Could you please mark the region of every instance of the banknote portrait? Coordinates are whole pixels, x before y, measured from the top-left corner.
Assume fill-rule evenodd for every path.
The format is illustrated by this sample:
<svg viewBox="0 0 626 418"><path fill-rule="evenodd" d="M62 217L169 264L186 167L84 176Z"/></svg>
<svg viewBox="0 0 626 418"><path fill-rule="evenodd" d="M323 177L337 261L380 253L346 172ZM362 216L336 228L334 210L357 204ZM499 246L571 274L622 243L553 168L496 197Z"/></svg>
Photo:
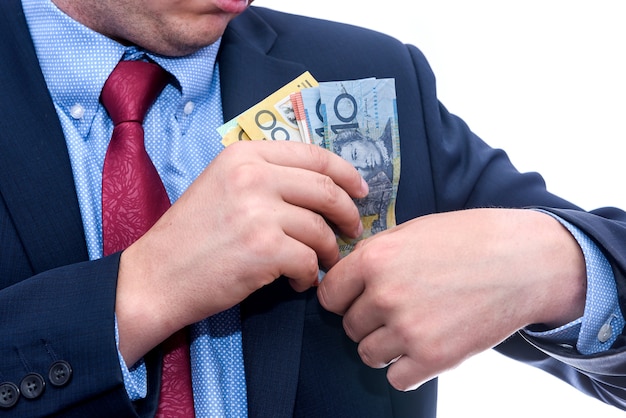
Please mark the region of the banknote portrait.
<svg viewBox="0 0 626 418"><path fill-rule="evenodd" d="M367 197L356 201L361 217L385 214L393 195L393 167L391 158L393 154L392 145L391 120L389 120L381 133L373 137L367 136L357 129L343 131L334 138L333 145L336 153L351 163L368 183L369 193ZM386 216L381 216L372 224L372 234L387 229Z"/></svg>

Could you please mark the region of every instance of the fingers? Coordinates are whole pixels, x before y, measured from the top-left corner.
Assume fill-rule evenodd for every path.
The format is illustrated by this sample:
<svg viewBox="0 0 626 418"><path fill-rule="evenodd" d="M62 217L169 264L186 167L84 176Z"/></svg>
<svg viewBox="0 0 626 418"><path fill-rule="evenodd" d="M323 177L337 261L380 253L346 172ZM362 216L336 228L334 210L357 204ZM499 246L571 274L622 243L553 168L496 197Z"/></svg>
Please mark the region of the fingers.
<svg viewBox="0 0 626 418"><path fill-rule="evenodd" d="M363 228L357 208L352 198L364 197L368 191L367 184L352 165L333 153L316 146L280 141L252 141L252 142L232 144L223 152L239 162L234 168L228 181L248 196L263 189L276 193L275 197L294 206L304 208L322 216L344 236L355 238L361 235ZM320 256L322 263L326 266L332 266L337 260L335 254L330 254L326 244L322 244ZM288 234L301 240L306 235L297 233L297 229L308 230L301 216L290 221L299 223L298 227L292 227ZM318 248L313 239L306 240L317 252ZM247 164L251 161L259 162L259 158L267 164ZM245 169L246 165L252 170Z"/></svg>
<svg viewBox="0 0 626 418"><path fill-rule="evenodd" d="M366 196L368 191L367 184L349 162L329 151L317 146L286 141L254 141L247 144L234 144L229 147L234 149L236 145L253 146L260 156L270 163L287 167L296 167L319 173L330 177L334 183L344 190L353 198L361 198Z"/></svg>
<svg viewBox="0 0 626 418"><path fill-rule="evenodd" d="M392 300L385 300L385 296L377 294L375 290L368 289L363 291L352 301L350 306L344 314L343 321L343 326L349 338L356 342L360 342L370 334L386 324L390 318L394 318L395 302Z"/></svg>
<svg viewBox="0 0 626 418"><path fill-rule="evenodd" d="M296 242L290 245L303 245L310 249L312 254L316 256L314 273L316 281L318 264L325 266L333 266L340 258L340 256L334 232L322 216L309 210L295 206L290 208L290 215L281 220L284 233ZM298 258L291 258L290 261L297 265L301 264ZM296 276L285 272L283 274L293 279L300 277L301 275ZM310 277L307 274L303 279L307 281Z"/></svg>
<svg viewBox="0 0 626 418"><path fill-rule="evenodd" d="M422 383L444 370L450 368L451 364L446 363L451 359L437 350L428 350L428 341L419 342L408 333L410 329L401 330L397 327L382 325L374 330L367 333L360 341L358 347L358 354L365 365L378 369L388 367L387 378L390 384L398 390L405 391L416 389ZM349 325L345 329L348 334Z"/></svg>
<svg viewBox="0 0 626 418"><path fill-rule="evenodd" d="M383 253L362 251L366 246L368 248L373 239L366 239L357 243L352 252L342 259L328 271L319 286L318 293L318 298L322 306L327 310L343 316L356 300L361 296L365 289L366 283L368 277L375 277L376 272L374 270L381 264L374 258ZM364 314L363 317L371 316L371 314Z"/></svg>
<svg viewBox="0 0 626 418"><path fill-rule="evenodd" d="M428 380L434 377L434 374L428 372L428 368L425 368L423 363L416 361L410 357L406 356L402 356L390 365L387 374L387 378L390 384L396 389L402 391L408 391L416 389L422 384Z"/></svg>
<svg viewBox="0 0 626 418"><path fill-rule="evenodd" d="M403 391L413 390L426 381L445 370L449 369L453 365L439 362L445 360L445 356L431 355L420 348L419 343L412 342L413 348L412 353L408 354L396 332L384 326L379 328L361 341L358 346L358 352L363 363L370 367L379 369L388 367L387 374L388 381L395 389Z"/></svg>
<svg viewBox="0 0 626 418"><path fill-rule="evenodd" d="M277 277L282 275L288 277L291 285L293 289L299 292L305 291L314 285L317 281L318 267L317 255L311 248L293 239L289 238L284 241L282 248L276 248L280 253L281 261L279 258L277 265L281 266L281 269L276 276ZM293 260L299 260L295 264Z"/></svg>
<svg viewBox="0 0 626 418"><path fill-rule="evenodd" d="M352 199L345 190L335 184L332 178L309 170L278 167L277 169L282 172L279 177L283 179L280 188L281 197L287 202L297 206L309 209L322 215L342 233L352 238L356 238L361 235L363 228L358 210Z"/></svg>
<svg viewBox="0 0 626 418"><path fill-rule="evenodd" d="M430 346L430 340L417 338L410 324L390 321L381 317L373 321L365 316L366 312L362 310L366 304L357 299L344 318L344 328L348 336L358 343L358 353L363 363L370 367L378 369L388 367L387 378L390 384L398 390L405 391L412 390L442 371L451 367L452 363L449 354L432 347L442 347L438 345Z"/></svg>
<svg viewBox="0 0 626 418"><path fill-rule="evenodd" d="M357 253L352 252L329 270L320 284L318 288L318 298L321 304L326 310L340 315L344 315L354 301L361 295L365 288L365 284L360 273L361 266L357 261Z"/></svg>
<svg viewBox="0 0 626 418"><path fill-rule="evenodd" d="M232 157L248 161L260 158L265 164L247 165L253 170L245 169L242 162L237 165L237 174L232 172L231 182L239 191L236 195L244 194L248 197L256 193L259 197L253 200L266 218L272 218L292 240L291 245L296 247L303 244L316 254L319 262L314 265L329 267L339 262L339 253L333 226L342 234L351 238L360 236L363 229L359 213L352 198L365 196L368 192L367 185L352 165L336 155L319 147L296 143L263 141L256 143L247 143L236 147L232 146L226 149ZM302 290L316 283L317 271L311 276L310 263L304 263L289 249L284 252L293 256L278 263L281 274L290 278L294 289ZM310 255L306 248L299 248L300 256ZM270 194L263 194L260 189L264 189Z"/></svg>
<svg viewBox="0 0 626 418"><path fill-rule="evenodd" d="M398 360L404 353L403 348L394 334L388 327L381 326L373 332L360 341L358 347L358 353L363 363L373 368L384 368Z"/></svg>

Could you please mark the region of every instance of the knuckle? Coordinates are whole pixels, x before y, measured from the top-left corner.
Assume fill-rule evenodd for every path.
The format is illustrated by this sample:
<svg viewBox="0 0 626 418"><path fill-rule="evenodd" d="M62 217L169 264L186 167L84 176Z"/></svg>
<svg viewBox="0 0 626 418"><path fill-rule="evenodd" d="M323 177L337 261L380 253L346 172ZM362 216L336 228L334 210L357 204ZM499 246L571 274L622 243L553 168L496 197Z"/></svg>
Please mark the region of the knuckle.
<svg viewBox="0 0 626 418"><path fill-rule="evenodd" d="M315 168L317 172L323 173L327 172L330 163L328 151L323 148L316 146L308 146L309 155L309 159Z"/></svg>
<svg viewBox="0 0 626 418"><path fill-rule="evenodd" d="M372 303L373 303L374 310L378 312L383 315L387 316L397 307L398 301L396 297L390 293L383 291L379 291L373 299Z"/></svg>
<svg viewBox="0 0 626 418"><path fill-rule="evenodd" d="M229 174L229 187L231 187L235 190L241 190L246 191L251 190L255 190L264 183L265 175L265 171L258 168L256 164L248 162L240 164L234 167Z"/></svg>
<svg viewBox="0 0 626 418"><path fill-rule="evenodd" d="M425 358L429 361L427 364L431 365L431 369L440 372L451 368L456 362L456 358L457 354L446 348L447 344L437 344L430 347L425 347L424 350L425 354Z"/></svg>
<svg viewBox="0 0 626 418"><path fill-rule="evenodd" d="M270 249L275 249L279 247L282 237L278 234L267 231L263 233L256 233L252 235L248 241L249 243L249 250L253 254L260 258L262 258L270 255L274 252Z"/></svg>
<svg viewBox="0 0 626 418"><path fill-rule="evenodd" d="M357 347L357 351L363 363L369 367L374 368L380 368L381 364L375 360L372 354L373 353L372 349L366 341L362 341Z"/></svg>
<svg viewBox="0 0 626 418"><path fill-rule="evenodd" d="M314 236L322 238L320 239L318 248L322 253L326 253L337 247L337 243L335 235L330 227L326 221L324 217L317 215L313 217L310 227L312 228L311 232Z"/></svg>
<svg viewBox="0 0 626 418"><path fill-rule="evenodd" d="M348 315L347 315L343 317L343 327L346 334L351 340L357 343L361 342L360 341L356 336L356 334L351 320L350 319Z"/></svg>
<svg viewBox="0 0 626 418"><path fill-rule="evenodd" d="M336 313L336 308L332 296L331 298L332 293L329 289L328 281L323 281L318 288L317 294L319 302L323 308L331 312Z"/></svg>
<svg viewBox="0 0 626 418"><path fill-rule="evenodd" d="M319 268L317 256L314 251L308 251L306 255L302 259L302 266L304 277L308 278L317 278Z"/></svg>
<svg viewBox="0 0 626 418"><path fill-rule="evenodd" d="M318 215L313 217L312 222L312 233L321 236L328 234L330 229L325 219L321 216Z"/></svg>
<svg viewBox="0 0 626 418"><path fill-rule="evenodd" d="M378 239L375 235L365 240L365 241L359 248L358 252L360 259L360 263L366 270L371 272L373 276L379 276L383 277L388 275L389 271L393 271L394 266L389 266L397 260L397 253L394 247L388 244L388 242L383 239Z"/></svg>
<svg viewBox="0 0 626 418"><path fill-rule="evenodd" d="M359 252L361 259L362 264L370 268L375 268L385 262L385 255L383 249L378 247L380 246L370 245L366 247L362 246L363 250Z"/></svg>
<svg viewBox="0 0 626 418"><path fill-rule="evenodd" d="M328 208L335 206L338 202L340 197L340 190L333 180L328 176L322 176L319 181L320 181L320 189L324 192L324 197L325 207Z"/></svg>
<svg viewBox="0 0 626 418"><path fill-rule="evenodd" d="M291 265L288 269L291 273L282 272L282 274L290 278L293 288L298 291L303 291L308 289L317 282L318 272L318 263L316 254L310 249L304 249L298 256L293 258L296 260L295 268L292 260L286 260L285 263Z"/></svg>
<svg viewBox="0 0 626 418"><path fill-rule="evenodd" d="M398 319L394 325L393 330L404 350L410 353L414 347L420 347L420 358L423 358L422 350L426 347L429 342L429 337L425 331L427 327L422 327L414 320L405 317L404 319Z"/></svg>
<svg viewBox="0 0 626 418"><path fill-rule="evenodd" d="M222 154L228 154L232 153L237 155L246 152L246 147L248 144L243 141L237 141L225 148L222 152Z"/></svg>
<svg viewBox="0 0 626 418"><path fill-rule="evenodd" d="M245 252L257 260L263 260L263 265L270 265L277 257L280 252L280 248L284 245L285 236L282 230L269 225L261 210L257 208L250 208L246 214L251 221L247 224L250 228L244 228L245 231L241 237L240 245L245 246Z"/></svg>
<svg viewBox="0 0 626 418"><path fill-rule="evenodd" d="M390 367L387 372L387 379L391 386L400 391L405 391L409 390L411 386L406 382L404 380L399 374L395 372L396 368L394 367Z"/></svg>
<svg viewBox="0 0 626 418"><path fill-rule="evenodd" d="M268 226L270 221L265 210L259 206L250 201L242 200L230 214L233 224L238 224L237 229L247 236L244 243L250 245L268 240L276 239L275 235L272 228Z"/></svg>

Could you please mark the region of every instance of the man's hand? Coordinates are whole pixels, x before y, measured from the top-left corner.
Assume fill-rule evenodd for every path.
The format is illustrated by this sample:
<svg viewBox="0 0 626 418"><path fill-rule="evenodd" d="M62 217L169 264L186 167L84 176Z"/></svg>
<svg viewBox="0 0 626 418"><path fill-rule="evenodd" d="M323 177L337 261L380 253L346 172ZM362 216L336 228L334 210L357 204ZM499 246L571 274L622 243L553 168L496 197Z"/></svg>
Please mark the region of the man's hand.
<svg viewBox="0 0 626 418"><path fill-rule="evenodd" d="M359 343L358 350L363 362L374 368L389 367L387 375L390 383L397 389L410 390L442 372L456 366L469 357L496 345L521 328L530 324L541 323L551 327L565 324L581 316L584 309L586 286L585 264L580 248L568 231L549 215L529 210L480 209L432 215L416 219L362 241L353 252L328 271L318 290L320 302L326 309L344 316L343 322L347 336Z"/></svg>
<svg viewBox="0 0 626 418"><path fill-rule="evenodd" d="M351 165L334 154L316 146L285 142L255 141L231 145L218 156L180 198L144 236L122 253L120 267L116 310L120 333L120 349L127 363L131 364L176 330L233 306L258 289L282 275L288 276L294 290L303 291L317 282L318 263L329 268L340 259L334 231L327 221L349 237L358 237L362 231L358 210L351 199L367 195L367 185Z"/></svg>

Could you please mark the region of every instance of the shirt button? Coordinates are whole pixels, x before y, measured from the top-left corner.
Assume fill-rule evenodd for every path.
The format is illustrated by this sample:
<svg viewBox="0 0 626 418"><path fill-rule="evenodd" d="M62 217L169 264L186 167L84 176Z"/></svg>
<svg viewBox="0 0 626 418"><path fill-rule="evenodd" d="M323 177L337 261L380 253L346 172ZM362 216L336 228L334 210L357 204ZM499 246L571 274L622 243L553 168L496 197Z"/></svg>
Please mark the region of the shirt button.
<svg viewBox="0 0 626 418"><path fill-rule="evenodd" d="M85 110L83 106L79 104L75 104L75 105L71 107L70 112L71 117L75 119L80 119L84 116Z"/></svg>
<svg viewBox="0 0 626 418"><path fill-rule="evenodd" d="M194 109L195 106L193 102L192 101L188 101L185 105L183 111L186 114L184 115L188 115L192 113Z"/></svg>
<svg viewBox="0 0 626 418"><path fill-rule="evenodd" d="M611 338L612 334L612 329L610 325L610 321L606 323L601 327L597 337L600 342L600 343L604 343L608 341Z"/></svg>

